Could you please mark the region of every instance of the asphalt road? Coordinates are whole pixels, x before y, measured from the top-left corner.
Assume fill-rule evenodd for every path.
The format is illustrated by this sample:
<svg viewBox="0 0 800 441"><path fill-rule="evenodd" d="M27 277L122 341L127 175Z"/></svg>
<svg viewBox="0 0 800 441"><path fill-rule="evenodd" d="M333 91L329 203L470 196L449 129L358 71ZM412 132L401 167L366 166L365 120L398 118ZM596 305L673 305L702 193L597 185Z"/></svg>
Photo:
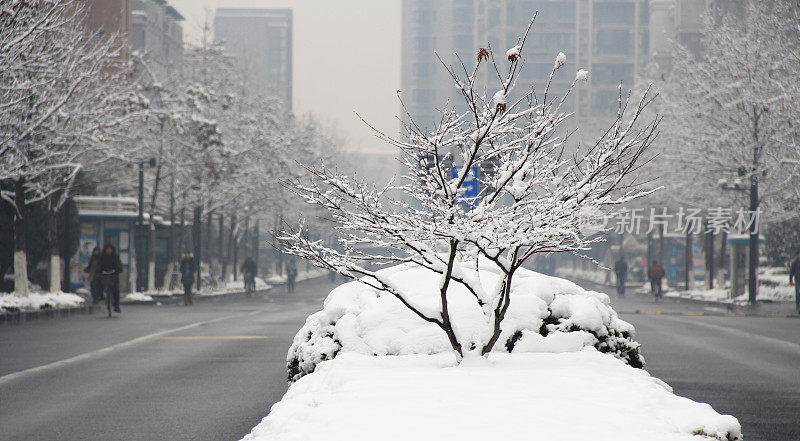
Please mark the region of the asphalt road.
<svg viewBox="0 0 800 441"><path fill-rule="evenodd" d="M728 313L725 309L693 303L679 303L667 300L655 305L649 297L629 295L624 300L612 295L612 305L619 311L622 318L636 326L636 340L641 343L646 362L645 370L670 384L676 394L710 404L719 413L735 415L740 421L746 441L800 441L800 318L749 317L731 316L704 316L699 314L715 314Z"/></svg>
<svg viewBox="0 0 800 441"><path fill-rule="evenodd" d="M189 309L181 306L141 306L124 308L121 316L110 320L99 314L15 325L0 325L0 440L238 440L255 426L285 391L285 355L292 338L309 314L319 309L324 296L334 285L320 279L300 283L294 296L275 291L254 299L213 303L199 303ZM735 415L742 424L746 441L800 441L800 319L698 315L705 313L725 313L724 309L671 301L653 304L650 298L630 296L612 301L624 319L635 324L650 373L668 382L679 395L711 404L718 412Z"/></svg>
<svg viewBox="0 0 800 441"><path fill-rule="evenodd" d="M181 306L124 306L121 316L111 319L98 314L0 327L0 440L140 440L144 441L165 440L238 440L264 417L272 404L280 399L286 390L285 358L291 340L308 315L320 309L322 300L334 285L323 279L299 283L295 295L273 292L248 300L196 304L189 308Z"/></svg>

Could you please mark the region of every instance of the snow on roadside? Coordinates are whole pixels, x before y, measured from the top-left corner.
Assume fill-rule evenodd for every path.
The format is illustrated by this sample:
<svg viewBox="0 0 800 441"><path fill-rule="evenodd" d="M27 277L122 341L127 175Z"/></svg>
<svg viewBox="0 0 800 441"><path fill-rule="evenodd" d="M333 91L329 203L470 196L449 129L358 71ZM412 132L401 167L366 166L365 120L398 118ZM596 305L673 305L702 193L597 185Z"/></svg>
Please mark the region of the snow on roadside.
<svg viewBox="0 0 800 441"><path fill-rule="evenodd" d="M324 276L329 275L330 271L323 269L313 268L308 271L299 272L297 276L296 281L302 281ZM269 277L266 281L267 283L276 284L280 284L287 283L287 278L285 274L281 275L274 275Z"/></svg>
<svg viewBox="0 0 800 441"><path fill-rule="evenodd" d="M0 294L0 309L7 310L29 310L52 309L74 307L83 306L86 302L84 298L75 294L60 292L54 293L40 293L30 292L28 296L22 297L17 296L13 293L9 294Z"/></svg>
<svg viewBox="0 0 800 441"><path fill-rule="evenodd" d="M136 292L125 295L122 299L123 302L151 302L155 300L149 295L142 293Z"/></svg>
<svg viewBox="0 0 800 441"><path fill-rule="evenodd" d="M678 441L741 440L741 427L735 417L718 414L708 405L674 395L668 385L643 370L631 368L619 360L587 347L577 352L561 353L492 353L489 358L466 359L456 368L452 354L377 357L350 352L321 364L316 372L292 384L283 398L243 441L347 441L368 439L395 440L541 440Z"/></svg>

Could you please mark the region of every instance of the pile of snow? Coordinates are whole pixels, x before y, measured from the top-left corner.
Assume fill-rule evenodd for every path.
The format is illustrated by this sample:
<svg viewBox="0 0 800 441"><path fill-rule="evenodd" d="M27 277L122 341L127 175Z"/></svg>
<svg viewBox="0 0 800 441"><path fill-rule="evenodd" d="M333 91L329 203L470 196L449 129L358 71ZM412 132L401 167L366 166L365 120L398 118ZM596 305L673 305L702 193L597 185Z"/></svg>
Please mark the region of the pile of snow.
<svg viewBox="0 0 800 441"><path fill-rule="evenodd" d="M0 309L5 310L16 311L65 308L83 306L86 302L84 298L74 294L61 292L53 293L38 293L32 292L23 297L15 295L14 293L8 294L0 294Z"/></svg>
<svg viewBox="0 0 800 441"><path fill-rule="evenodd" d="M155 300L149 295L142 293L138 292L134 292L127 295L121 300L127 302L151 302Z"/></svg>
<svg viewBox="0 0 800 441"><path fill-rule="evenodd" d="M633 340L634 327L618 318L606 294L588 291L569 281L521 269L516 273L512 283L511 303L501 327L502 333L493 350L497 352L564 352L577 351L588 346L613 355L635 367L643 367L643 360L639 353L639 344ZM351 282L335 288L325 300L323 310L311 315L295 337L287 358L288 380L293 381L314 371L321 362L332 359L344 351L374 356L451 353L452 349L444 332L437 326L418 317L393 296L358 282ZM426 269L407 264L381 270L381 274L389 278L394 286L400 287L410 300L428 310L437 310L441 307L438 292L440 276ZM474 298L463 286L453 283L448 290L448 299L455 332L462 344L481 341L488 329L483 313ZM500 276L495 272L481 268L480 281L487 287L499 282Z"/></svg>
<svg viewBox="0 0 800 441"><path fill-rule="evenodd" d="M219 288L209 289L204 288L200 290L199 295L206 296L210 296L241 292L245 292L244 280L225 281ZM260 291L271 289L271 287L265 280L259 277L255 277L255 290Z"/></svg>
<svg viewBox="0 0 800 441"><path fill-rule="evenodd" d="M580 351L561 354L530 353L518 354L492 353L489 358L466 359L456 367L453 354L372 357L350 352L318 366L317 372L293 383L283 398L243 441L346 441L370 439L393 440L536 440L561 441L594 440L635 441L737 441L742 439L740 425L735 417L717 414L710 406L674 395L669 386L640 369L635 369L592 348L585 348Z"/></svg>

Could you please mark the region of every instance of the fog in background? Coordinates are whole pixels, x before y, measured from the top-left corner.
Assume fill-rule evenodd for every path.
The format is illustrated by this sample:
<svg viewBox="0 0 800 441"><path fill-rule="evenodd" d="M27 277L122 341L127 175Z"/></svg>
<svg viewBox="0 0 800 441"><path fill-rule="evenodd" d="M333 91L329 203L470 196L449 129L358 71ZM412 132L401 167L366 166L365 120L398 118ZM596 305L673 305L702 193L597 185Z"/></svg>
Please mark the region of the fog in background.
<svg viewBox="0 0 800 441"><path fill-rule="evenodd" d="M357 112L377 128L395 136L399 131L399 123L396 118L399 108L395 90L400 89L401 0L294 0L171 0L170 4L186 17L184 25L184 39L188 42L198 42L202 35L202 27L205 22L212 24L214 11L217 7L240 8L291 8L294 12L293 35L293 107L299 116L311 113L327 127L345 139L347 149L367 153L393 153L393 149L374 137L374 133L353 112Z"/></svg>

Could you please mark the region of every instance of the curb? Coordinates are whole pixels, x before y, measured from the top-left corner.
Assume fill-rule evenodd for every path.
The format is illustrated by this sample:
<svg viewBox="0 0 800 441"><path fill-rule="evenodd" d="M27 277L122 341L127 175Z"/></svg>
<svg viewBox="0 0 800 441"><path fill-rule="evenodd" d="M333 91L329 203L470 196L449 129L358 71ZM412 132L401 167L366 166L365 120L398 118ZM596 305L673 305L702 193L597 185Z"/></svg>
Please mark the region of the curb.
<svg viewBox="0 0 800 441"><path fill-rule="evenodd" d="M652 315L657 316L661 315L666 316L705 316L728 317L746 317L769 318L779 318L800 319L800 315L794 314L769 314L747 313L702 312L680 312L658 311L649 311L635 310L633 311L617 311L620 315L624 314L633 315Z"/></svg>
<svg viewBox="0 0 800 441"><path fill-rule="evenodd" d="M764 313L759 313L755 311L748 312L749 309L758 308L759 304L777 303L770 301L764 301L760 302L755 305L741 305L733 303L720 302L711 300L698 299L678 297L671 297L663 295L660 299L677 303L684 302L724 308L729 312L675 312L645 311L637 310L623 312L629 314L652 315L700 316L748 317L779 318L800 318L800 314L792 313L787 314L783 313L772 314ZM632 291L633 296L653 299L652 294L643 294ZM612 288L612 287L583 279L578 280L600 286ZM617 313L623 314L622 310Z"/></svg>
<svg viewBox="0 0 800 441"><path fill-rule="evenodd" d="M87 304L82 306L66 308L59 308L23 311L8 311L0 315L0 324L17 324L32 321L54 319L68 318L75 315L82 315L91 314L100 310L100 305Z"/></svg>

